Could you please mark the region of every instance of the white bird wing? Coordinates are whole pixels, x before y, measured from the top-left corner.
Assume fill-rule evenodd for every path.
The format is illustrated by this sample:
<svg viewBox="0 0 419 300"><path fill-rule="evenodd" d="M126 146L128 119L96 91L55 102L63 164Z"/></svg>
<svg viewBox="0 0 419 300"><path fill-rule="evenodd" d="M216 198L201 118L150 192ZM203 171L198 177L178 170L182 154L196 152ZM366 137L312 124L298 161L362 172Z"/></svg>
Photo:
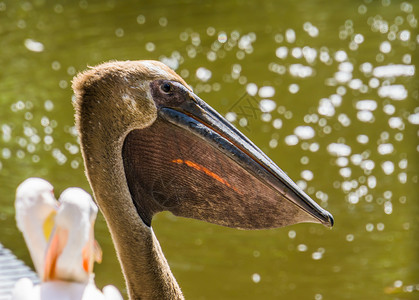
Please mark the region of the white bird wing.
<svg viewBox="0 0 419 300"><path fill-rule="evenodd" d="M32 281L28 278L22 278L17 281L12 292L12 296L11 300L90 300L123 300L123 299L117 288L111 285L105 286L102 293L92 282L87 284L61 281L53 281L45 282L40 285L34 285Z"/></svg>
<svg viewBox="0 0 419 300"><path fill-rule="evenodd" d="M15 284L14 288L12 292L12 300L40 300L40 293L39 286L34 286L32 282L29 278L20 278Z"/></svg>
<svg viewBox="0 0 419 300"><path fill-rule="evenodd" d="M40 178L28 178L18 186L16 193L15 206L17 227L22 232L36 270L41 278L42 276L44 254L46 249L48 240L54 223L54 218L58 205L53 193L53 186L48 182Z"/></svg>
<svg viewBox="0 0 419 300"><path fill-rule="evenodd" d="M111 285L107 285L102 289L105 299L106 300L123 300L123 298L121 294L117 288L115 286Z"/></svg>

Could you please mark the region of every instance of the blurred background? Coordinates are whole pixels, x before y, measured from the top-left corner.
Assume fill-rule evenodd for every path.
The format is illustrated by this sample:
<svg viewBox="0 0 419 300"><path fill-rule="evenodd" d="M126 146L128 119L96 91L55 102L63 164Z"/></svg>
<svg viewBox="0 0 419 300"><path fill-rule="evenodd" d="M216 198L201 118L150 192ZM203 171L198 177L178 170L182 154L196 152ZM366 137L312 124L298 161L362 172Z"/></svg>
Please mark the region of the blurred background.
<svg viewBox="0 0 419 300"><path fill-rule="evenodd" d="M419 299L419 191L418 186L419 82L417 74L419 34L418 29L419 3L415 1L369 0L196 1L56 1L40 0L26 1L0 1L0 242L28 264L32 264L22 237L15 224L13 203L16 186L29 176L44 177L55 186L56 197L68 186L79 186L91 192L86 179L73 119L71 80L77 72L108 60L156 59L166 63L183 77L199 96L225 116L252 140L316 201L334 215L336 224L332 230L313 224L302 224L274 230L240 231L175 217L165 212L157 216L152 225L175 275L187 299ZM96 227L96 236L104 251L103 263L95 267L97 286L113 283L126 294L123 278L104 219L100 214Z"/></svg>

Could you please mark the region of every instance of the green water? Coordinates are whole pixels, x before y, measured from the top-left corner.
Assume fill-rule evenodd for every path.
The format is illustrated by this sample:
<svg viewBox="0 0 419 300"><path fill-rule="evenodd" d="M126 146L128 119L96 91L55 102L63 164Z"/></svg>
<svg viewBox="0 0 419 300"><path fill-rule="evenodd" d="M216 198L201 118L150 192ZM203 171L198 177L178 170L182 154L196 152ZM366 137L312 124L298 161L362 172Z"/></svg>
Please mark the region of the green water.
<svg viewBox="0 0 419 300"><path fill-rule="evenodd" d="M43 177L53 183L57 196L66 187L79 186L91 191L86 180L73 123L71 79L78 71L107 60L156 59L166 62L185 78L199 96L231 120L320 204L334 215L336 224L332 231L319 225L303 224L275 230L239 231L160 213L153 221L153 227L174 273L186 297L194 299L419 299L419 214L418 187L419 81L417 76L419 32L418 27L419 3L415 1L325 1L214 1L150 2L122 1L10 1L0 2L0 241L26 263L31 264L23 239L15 225L13 204L15 187L28 176ZM96 236L104 251L103 263L95 267L97 286L112 283L125 292L123 279L103 217L99 215L96 227ZM262 102L263 113L257 108L262 99L274 100Z"/></svg>

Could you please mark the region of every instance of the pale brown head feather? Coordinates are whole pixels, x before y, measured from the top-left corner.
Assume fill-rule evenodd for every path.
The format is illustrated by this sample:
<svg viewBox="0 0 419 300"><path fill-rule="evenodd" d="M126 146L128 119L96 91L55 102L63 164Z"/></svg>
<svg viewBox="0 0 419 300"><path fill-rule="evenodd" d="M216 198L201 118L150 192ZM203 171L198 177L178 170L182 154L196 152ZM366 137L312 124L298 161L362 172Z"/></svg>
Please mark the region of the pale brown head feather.
<svg viewBox="0 0 419 300"><path fill-rule="evenodd" d="M156 61L118 61L108 62L89 69L77 75L73 80L72 87L76 96L76 101L73 103L76 111L76 123L78 127L82 119L86 121L84 114L91 114L96 111L101 110L103 116L114 121L122 123L111 126L119 131L127 126L132 127L142 127L155 118L155 111L150 105L152 104L151 97L149 93L149 82L158 79L164 79L176 81L189 88L186 82L170 68L163 63ZM135 120L128 119L118 120L118 117L122 117L122 113L124 117L134 117Z"/></svg>

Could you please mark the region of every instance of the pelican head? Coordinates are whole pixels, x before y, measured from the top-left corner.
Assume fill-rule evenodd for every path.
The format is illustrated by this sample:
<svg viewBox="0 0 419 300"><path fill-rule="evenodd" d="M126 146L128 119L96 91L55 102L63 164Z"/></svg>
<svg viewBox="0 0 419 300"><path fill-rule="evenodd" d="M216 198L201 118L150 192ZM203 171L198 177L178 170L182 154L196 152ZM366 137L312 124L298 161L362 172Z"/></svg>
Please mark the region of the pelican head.
<svg viewBox="0 0 419 300"><path fill-rule="evenodd" d="M279 227L297 223L310 222L333 226L333 217L313 201L274 163L246 137L195 94L182 78L164 64L154 61L105 62L80 74L72 81L75 93L76 123L80 135L81 147L87 174L96 199L107 220L127 282L131 298L180 298L181 293L168 267L151 227L153 215L161 211L169 211L178 216L197 219L229 227L245 229L258 229Z"/></svg>
<svg viewBox="0 0 419 300"><path fill-rule="evenodd" d="M94 239L94 225L98 210L90 195L80 188L67 188L61 195L59 199L60 205L55 218L55 225L47 249L45 257L45 267L43 281L59 280L86 283L88 282L92 273L94 260L101 261L101 251Z"/></svg>
<svg viewBox="0 0 419 300"><path fill-rule="evenodd" d="M15 207L17 227L22 232L36 270L41 277L42 274L44 260L44 255L54 222L54 217L58 207L58 203L54 196L53 187L48 181L40 178L28 178L18 186L16 193Z"/></svg>

